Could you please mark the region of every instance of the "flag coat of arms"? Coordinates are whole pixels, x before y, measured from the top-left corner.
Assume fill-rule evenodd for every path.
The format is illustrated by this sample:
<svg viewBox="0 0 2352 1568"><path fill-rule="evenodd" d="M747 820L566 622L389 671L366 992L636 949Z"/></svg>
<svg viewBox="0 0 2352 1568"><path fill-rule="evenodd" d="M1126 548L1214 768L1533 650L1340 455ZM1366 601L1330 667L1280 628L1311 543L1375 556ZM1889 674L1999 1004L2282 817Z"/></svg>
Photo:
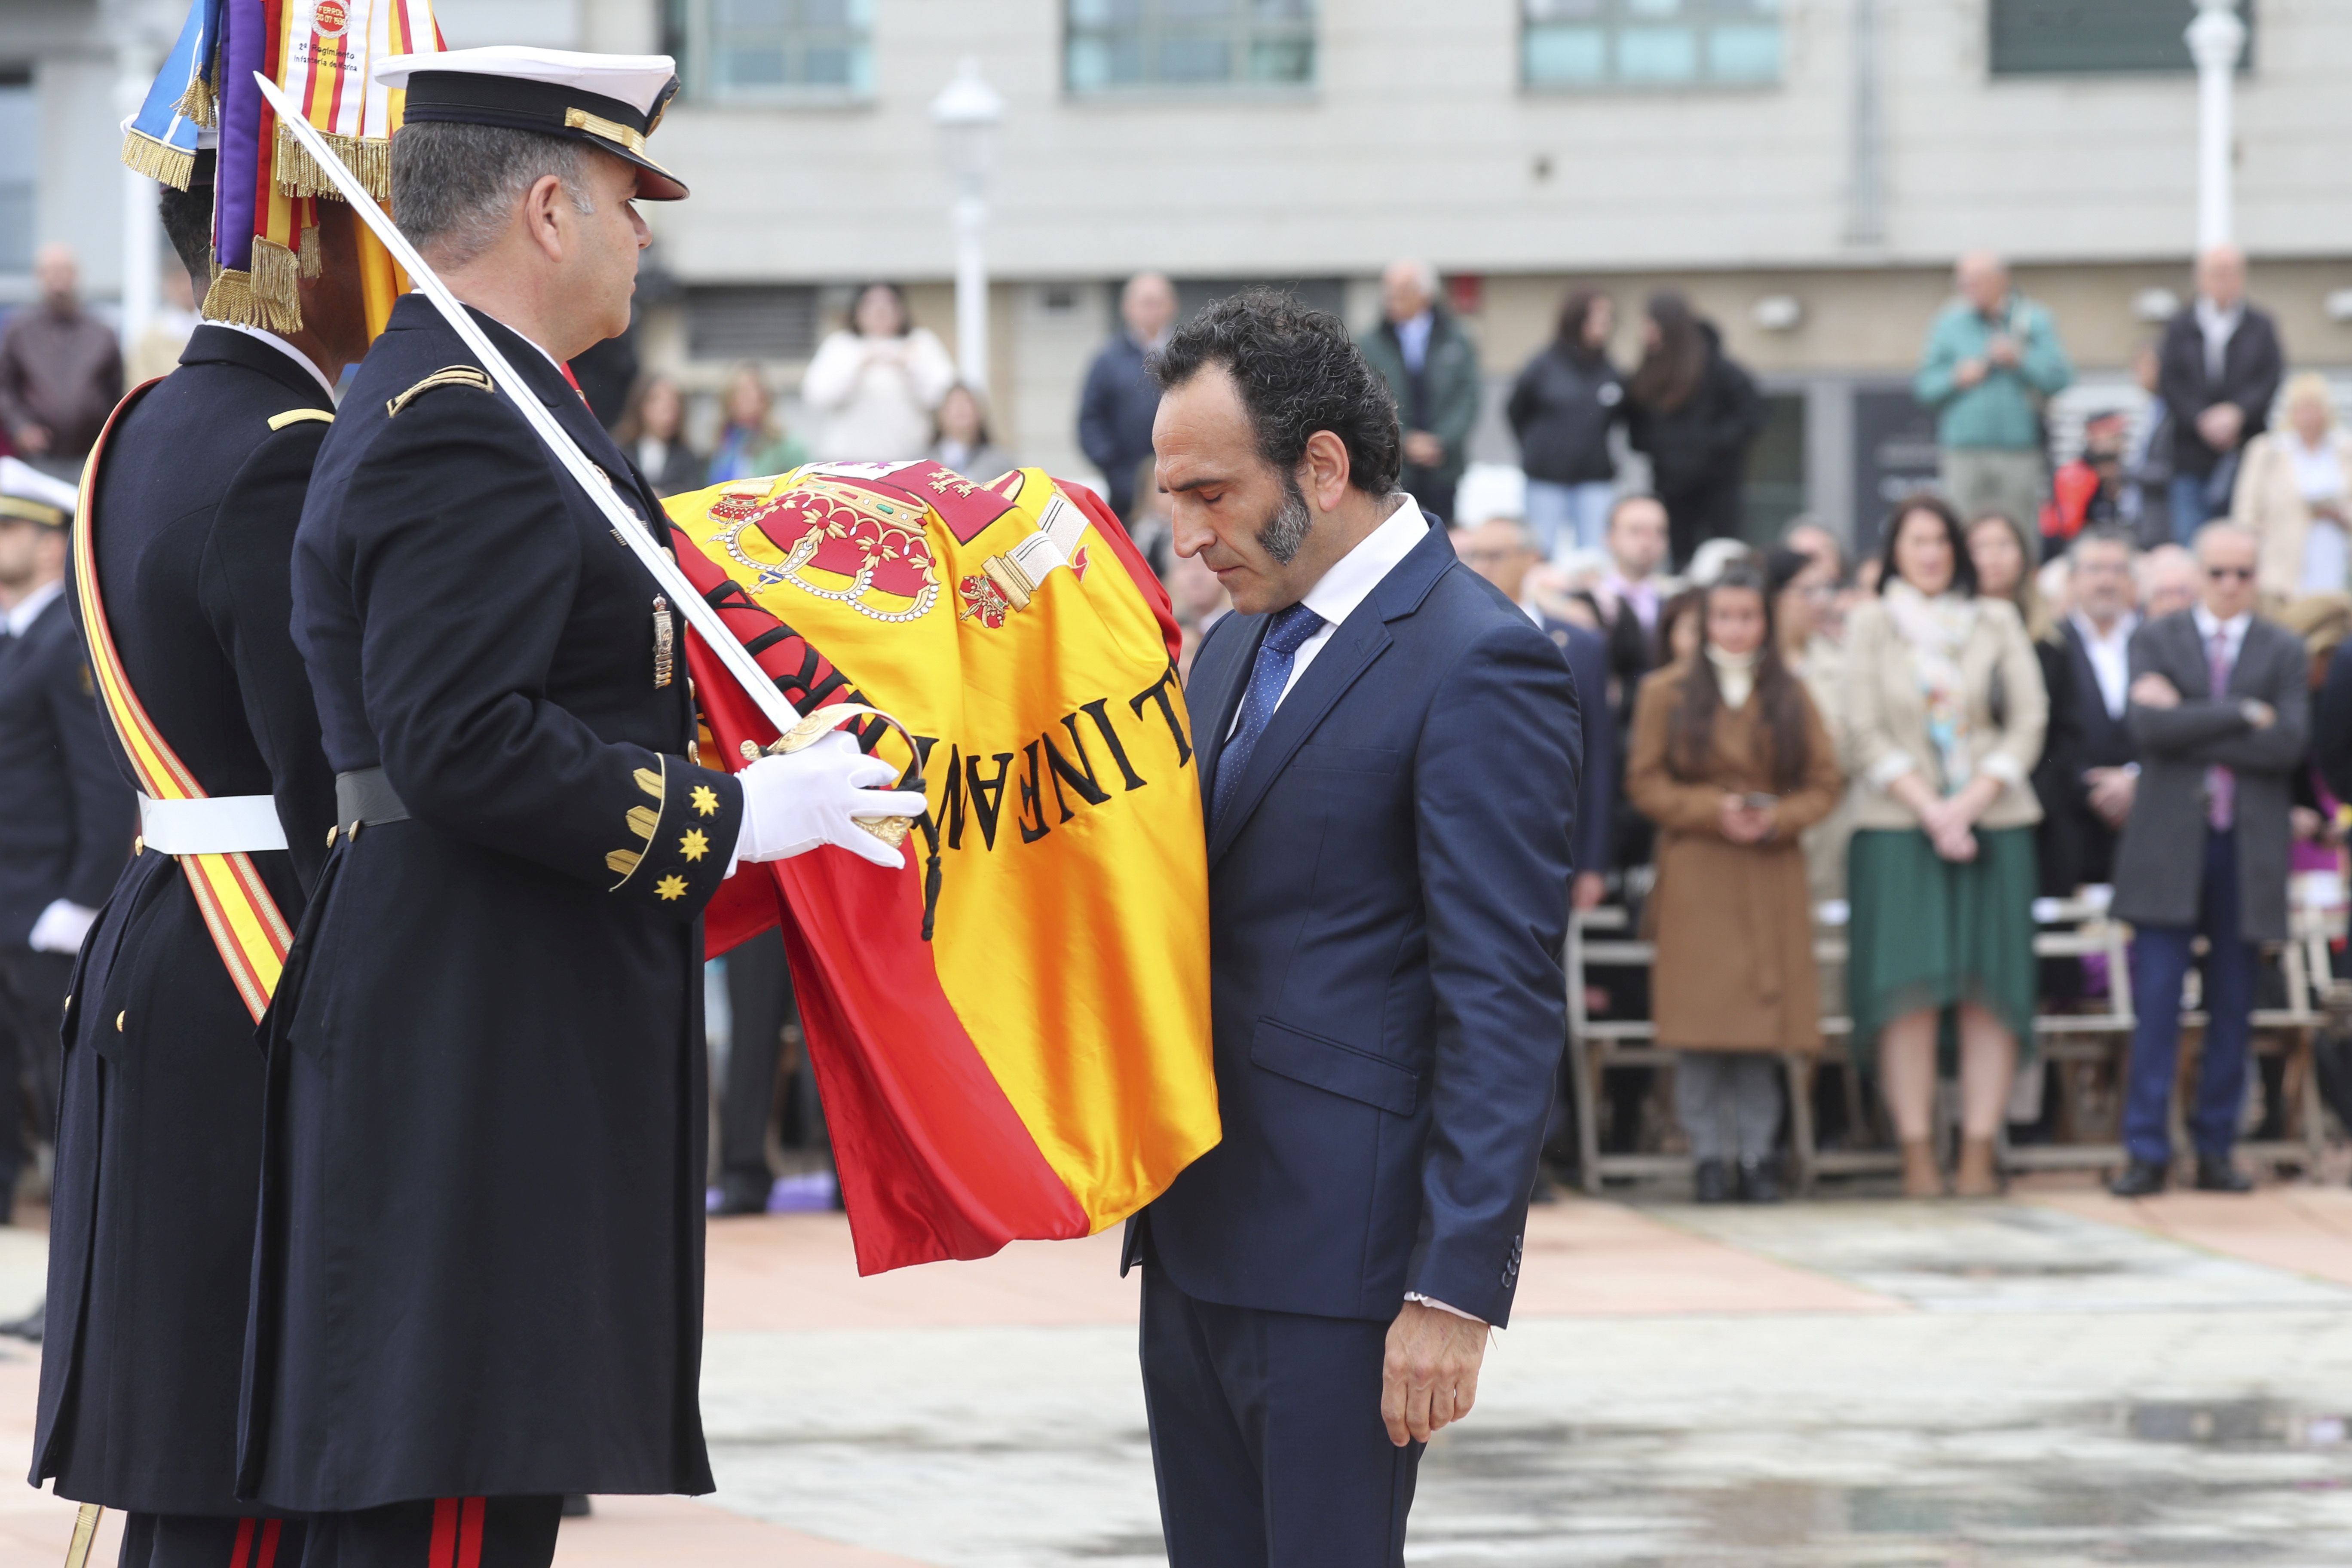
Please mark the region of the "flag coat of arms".
<svg viewBox="0 0 2352 1568"><path fill-rule="evenodd" d="M823 464L668 500L680 563L800 711L857 703L891 714L910 731L929 805L900 873L881 873L847 856L812 855L740 870L707 916L712 953L781 921L863 1271L992 1253L1010 1239L1090 1235L1136 1212L1219 1138L1209 1028L1207 900L1201 799L1166 597L1113 515L1089 492L1025 468L981 486L933 463ZM775 733L698 641L687 647L711 740L734 767ZM912 772L909 745L878 720L853 720L866 748Z"/></svg>

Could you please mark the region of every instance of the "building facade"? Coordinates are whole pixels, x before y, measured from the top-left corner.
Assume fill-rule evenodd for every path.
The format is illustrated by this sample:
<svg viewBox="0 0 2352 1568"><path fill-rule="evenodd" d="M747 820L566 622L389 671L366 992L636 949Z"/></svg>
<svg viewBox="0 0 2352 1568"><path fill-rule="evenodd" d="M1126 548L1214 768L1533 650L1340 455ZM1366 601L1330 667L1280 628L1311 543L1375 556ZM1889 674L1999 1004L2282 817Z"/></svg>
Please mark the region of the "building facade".
<svg viewBox="0 0 2352 1568"><path fill-rule="evenodd" d="M2014 258L2021 286L2054 310L2084 383L2052 412L2062 433L2088 405L2126 399L2129 356L2186 284L2196 216L2197 89L2183 38L2191 0L446 0L441 21L453 44L497 39L677 54L687 89L663 125L659 153L696 190L691 202L647 210L657 237L640 320L641 357L709 391L740 358L759 358L786 390L858 279L907 283L919 319L954 342L950 184L927 105L968 58L1006 100L990 187L991 366L999 437L1024 458L1081 474L1072 425L1087 359L1112 328L1118 280L1145 267L1174 275L1189 303L1244 280L1287 281L1370 323L1380 267L1399 255L1428 258L1479 338L1496 394L1547 337L1561 294L1579 281L1610 288L1630 324L1652 288L1684 288L1771 391L1771 426L1756 457L1751 510L1759 529L1801 507L1871 528L1883 494L1928 460L1906 380L1958 251L1987 247ZM2352 366L2352 163L2343 157L2352 8L2337 0L2255 0L2237 96L2236 228L2298 364ZM105 252L122 204L89 202L121 110L95 111L125 50L113 5L0 0L0 132L14 91L30 92L42 134L29 202L38 231ZM1489 418L1478 455L1508 461L1508 433ZM0 219L17 177L0 142ZM1639 353L1628 323L1617 357Z"/></svg>

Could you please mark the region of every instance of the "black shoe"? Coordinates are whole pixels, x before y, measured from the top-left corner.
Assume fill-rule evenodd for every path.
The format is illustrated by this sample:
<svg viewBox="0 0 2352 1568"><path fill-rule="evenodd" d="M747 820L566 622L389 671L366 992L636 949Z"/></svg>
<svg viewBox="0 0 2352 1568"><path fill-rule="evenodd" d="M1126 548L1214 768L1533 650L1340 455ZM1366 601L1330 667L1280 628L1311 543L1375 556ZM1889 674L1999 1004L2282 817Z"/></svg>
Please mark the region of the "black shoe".
<svg viewBox="0 0 2352 1568"><path fill-rule="evenodd" d="M1729 1175L1725 1163L1718 1159L1704 1159L1696 1165L1694 1200L1700 1204L1723 1204L1731 1196Z"/></svg>
<svg viewBox="0 0 2352 1568"><path fill-rule="evenodd" d="M2217 1158L2199 1156L2194 1184L2198 1191L2246 1194L2254 1190L2255 1184L2252 1178L2237 1169L2226 1157Z"/></svg>
<svg viewBox="0 0 2352 1568"><path fill-rule="evenodd" d="M772 1184L772 1178L725 1176L715 1190L717 1199L709 1205L709 1213L715 1217L766 1214Z"/></svg>
<svg viewBox="0 0 2352 1568"><path fill-rule="evenodd" d="M1738 1170L1740 1191L1743 1201L1752 1204L1778 1204L1782 1196L1777 1171L1772 1161L1768 1159L1755 1162L1741 1162Z"/></svg>
<svg viewBox="0 0 2352 1568"><path fill-rule="evenodd" d="M2130 1160L2123 1173L2107 1187L2111 1194L2122 1198L2138 1198L2161 1194L2167 1184L2168 1170L2164 1164L2134 1159Z"/></svg>

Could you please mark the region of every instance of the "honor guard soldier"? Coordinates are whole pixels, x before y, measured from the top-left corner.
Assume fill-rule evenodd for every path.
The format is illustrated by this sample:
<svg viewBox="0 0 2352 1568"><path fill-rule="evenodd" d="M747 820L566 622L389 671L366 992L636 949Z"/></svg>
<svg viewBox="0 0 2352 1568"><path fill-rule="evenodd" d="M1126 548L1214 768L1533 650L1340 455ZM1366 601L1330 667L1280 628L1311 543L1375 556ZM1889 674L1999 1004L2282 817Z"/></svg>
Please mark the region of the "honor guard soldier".
<svg viewBox="0 0 2352 1568"><path fill-rule="evenodd" d="M58 1495L128 1510L122 1563L156 1568L261 1568L300 1561L302 1525L236 1497L237 1415L261 1160L264 1075L254 1031L324 855L334 797L307 672L290 637L292 544L313 466L333 416L332 383L368 343L349 207L318 203L320 275L299 285L300 327L279 332L208 321L195 328L174 372L126 397L89 459L87 510L77 538L76 612L90 650L100 703L77 689L79 709L110 728L110 793L137 786L141 839L87 945L70 1010L49 1258L49 1310L32 1480L54 1476ZM185 190L163 190L162 224L201 294L213 271L214 152L197 152Z"/></svg>
<svg viewBox="0 0 2352 1568"><path fill-rule="evenodd" d="M405 122L391 140L392 209L408 238L502 352L524 384L499 388L424 295L404 296L360 368L323 448L295 546L294 634L310 667L340 803L326 868L264 1032L272 1074L240 1482L244 1496L310 1516L310 1559L349 1568L548 1564L562 1493L702 1493L712 1489L698 1406L707 1116L699 912L732 867L835 843L887 868L903 860L851 816L919 815L920 794L865 788L897 776L842 734L731 775L699 763L678 611L507 398L538 398L657 539L667 531L656 495L567 382L562 363L625 329L646 227L632 202L685 196L646 142L676 87L671 60L496 47L378 61L375 81L405 91Z"/></svg>
<svg viewBox="0 0 2352 1568"><path fill-rule="evenodd" d="M54 1118L59 1070L58 1022L77 951L130 851L134 829L131 799L107 754L100 719L91 702L91 676L66 601L68 531L77 500L72 489L13 458L0 458L0 1222L7 1218L17 1174L31 1159L22 1131L29 1123L47 1128ZM29 1118L22 1102L27 1089L35 1104Z"/></svg>

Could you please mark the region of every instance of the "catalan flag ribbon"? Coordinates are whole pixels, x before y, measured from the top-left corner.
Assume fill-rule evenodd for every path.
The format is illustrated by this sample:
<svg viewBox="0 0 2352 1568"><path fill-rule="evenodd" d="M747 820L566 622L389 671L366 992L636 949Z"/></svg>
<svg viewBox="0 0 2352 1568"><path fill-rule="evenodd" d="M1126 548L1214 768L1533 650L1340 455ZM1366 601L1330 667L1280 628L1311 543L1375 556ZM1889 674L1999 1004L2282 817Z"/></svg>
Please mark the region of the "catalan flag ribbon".
<svg viewBox="0 0 2352 1568"><path fill-rule="evenodd" d="M899 718L924 753L930 814L908 841L908 868L886 879L848 857L817 853L740 870L706 917L712 953L781 921L863 1272L992 1253L1010 1239L1090 1235L1144 1205L1220 1137L1209 1033L1206 887L1201 804L1166 596L1116 520L1091 493L1026 468L978 486L933 463L820 465L674 498L668 503L680 564L798 709L860 702ZM687 648L713 743L736 767L774 732L698 638ZM880 723L859 732L869 751L906 765L906 745Z"/></svg>

